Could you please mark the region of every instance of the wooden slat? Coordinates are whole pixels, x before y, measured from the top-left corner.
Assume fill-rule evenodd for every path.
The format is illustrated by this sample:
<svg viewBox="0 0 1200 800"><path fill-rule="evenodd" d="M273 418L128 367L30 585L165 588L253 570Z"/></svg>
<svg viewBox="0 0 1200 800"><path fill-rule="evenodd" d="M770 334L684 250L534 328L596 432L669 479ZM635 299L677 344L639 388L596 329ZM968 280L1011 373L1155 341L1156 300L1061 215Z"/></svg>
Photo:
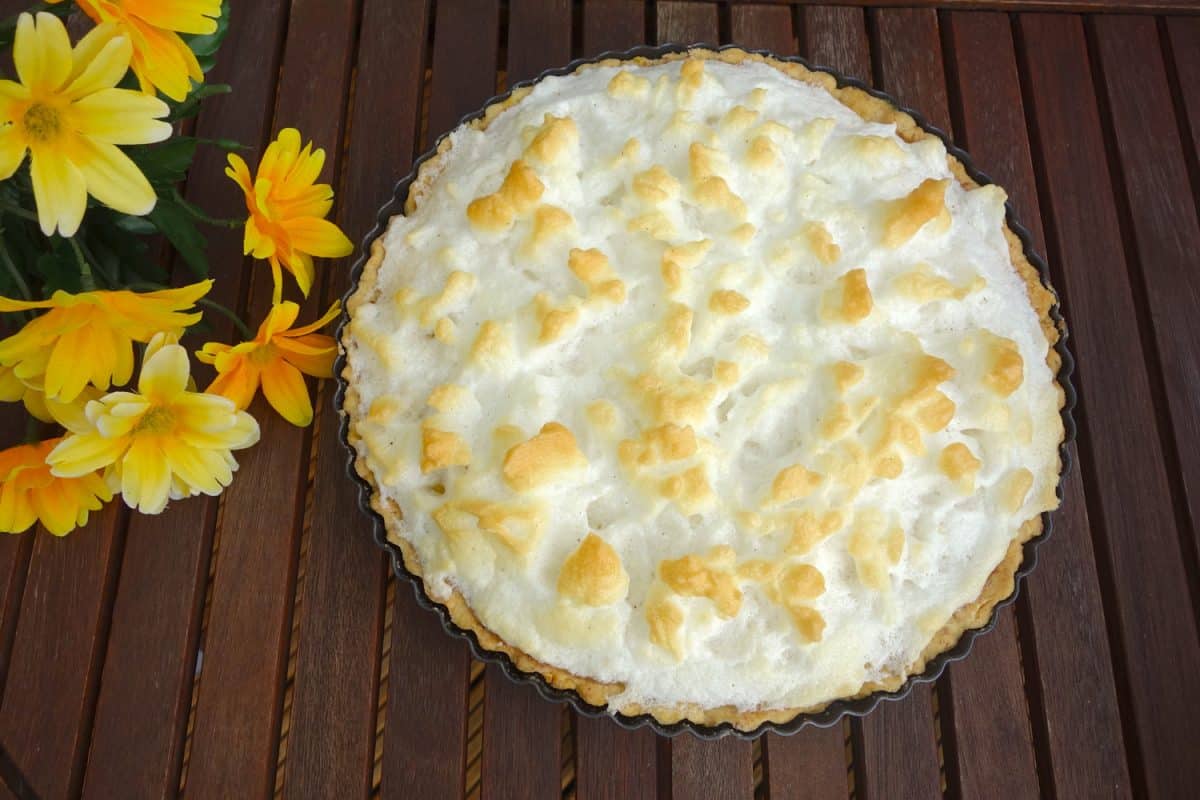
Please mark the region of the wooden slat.
<svg viewBox="0 0 1200 800"><path fill-rule="evenodd" d="M655 796L657 738L650 730L626 731L608 720L579 717L575 717L576 752L576 789L579 800L599 800L625 798L632 800L650 800ZM589 0L583 6L583 45L585 53L592 54L610 50L623 50L645 42L645 5L638 0Z"/></svg>
<svg viewBox="0 0 1200 800"><path fill-rule="evenodd" d="M1177 466L1183 496L1177 499L1189 512L1193 537L1200 534L1200 418L1200 329L1193 314L1200 303L1200 283L1196 279L1196 255L1200 250L1200 232L1185 157L1155 20L1147 16L1129 19L1105 18L1094 22L1110 117L1117 147L1137 257L1157 347L1157 361L1169 410L1169 420L1160 414L1161 424L1168 426ZM1184 550L1194 569L1198 539L1189 540ZM1194 83L1199 76L1187 73L1185 83ZM1146 138L1146 130L1156 133Z"/></svg>
<svg viewBox="0 0 1200 800"><path fill-rule="evenodd" d="M387 563L372 539L369 520L359 511L357 487L345 478L346 452L340 441L332 384L324 385L315 434L315 469L311 501L307 569L299 606L300 622L292 716L283 788L284 796L300 798L346 795L352 788L365 795L372 779L380 652ZM429 8L428 0L366 0L362 16L353 103L349 119L348 162L342 167L342 191L338 215L348 235L357 242L373 224L377 209L390 197L393 184L410 170L418 124ZM331 266L325 302L343 295L352 258ZM443 753L432 750L426 757L453 763L462 747ZM461 683L439 690L461 698ZM394 632L393 647L408 634ZM404 754L385 754L400 760Z"/></svg>
<svg viewBox="0 0 1200 800"><path fill-rule="evenodd" d="M0 713L0 741L34 790L44 800L73 797L80 791L97 685L102 664L125 515L124 507L112 502L102 512L92 515L88 525L61 539L37 530Z"/></svg>
<svg viewBox="0 0 1200 800"><path fill-rule="evenodd" d="M576 716L575 724L577 753L576 787L579 800L654 800L656 789L656 737L652 731L644 729L633 732L624 730L610 720Z"/></svg>
<svg viewBox="0 0 1200 800"><path fill-rule="evenodd" d="M958 762L948 771L960 781L963 795L974 796L978 791L1002 791L1010 796L1030 796L1038 792L1037 771L1017 639L1011 609L1003 611L997 629L977 641L970 659L952 666L942 684L949 702L941 728ZM884 9L876 12L881 80L884 88L942 130L951 132L951 118L937 14L931 9ZM1010 88L1014 94L1007 99L1019 110L1020 98L1014 67Z"/></svg>
<svg viewBox="0 0 1200 800"><path fill-rule="evenodd" d="M83 791L86 797L109 797L126 793L144 796L168 794L178 783L183 737L189 706L213 529L218 507L217 499L199 498L171 504L161 516L131 515L103 680L97 706L89 766ZM281 0L239 7L211 81L236 83L236 93L207 100L195 132L202 137L225 137L255 144L264 140L269 125L276 70L260 68L264 59L276 65L286 11ZM186 189L187 198L218 218L245 215L244 204L223 174L224 155L212 147L199 152ZM243 262L240 231L213 228L206 231L216 289L224 301L236 307ZM211 337L224 340L232 334L232 324L220 316L210 316Z"/></svg>
<svg viewBox="0 0 1200 800"><path fill-rule="evenodd" d="M570 0L526 0L510 4L508 21L507 82L509 86L521 81L531 79L547 69L564 65L571 59L572 10Z"/></svg>
<svg viewBox="0 0 1200 800"><path fill-rule="evenodd" d="M762 740L770 796L776 800L791 798L845 798L847 794L847 773L845 759L845 741L841 724L828 728L810 728L790 737L770 736ZM795 55L797 44L790 10L776 5L735 5L731 10L731 28L734 41L752 48L764 48L783 55Z"/></svg>
<svg viewBox="0 0 1200 800"><path fill-rule="evenodd" d="M940 796L940 777L932 705L932 690L928 684L920 684L913 688L910 694L902 700L882 702L870 715L854 722L856 751L856 796L870 800L890 800L926 798Z"/></svg>
<svg viewBox="0 0 1200 800"><path fill-rule="evenodd" d="M718 9L715 5L702 2L679 2L675 0L662 0L656 4L657 20L657 39L660 44L670 42L687 44L698 43L715 44L719 36Z"/></svg>
<svg viewBox="0 0 1200 800"><path fill-rule="evenodd" d="M416 605L411 587L404 580L397 583L383 748L382 796L386 798L428 798L432 800L459 800L463 795L469 653L466 644L447 636L435 614Z"/></svg>
<svg viewBox="0 0 1200 800"><path fill-rule="evenodd" d="M850 77L857 78L869 84L873 81L864 12L860 8L827 6L806 6L802 8L803 18L803 39L802 54L812 63L833 68Z"/></svg>
<svg viewBox="0 0 1200 800"><path fill-rule="evenodd" d="M671 740L671 796L679 800L735 800L754 797L754 786L750 742L729 738L712 741L701 740L689 735L682 735Z"/></svg>
<svg viewBox="0 0 1200 800"><path fill-rule="evenodd" d="M499 0L450 0L449 2L439 1L436 6L435 37L432 66L433 70L427 141L431 146L438 136L450 130L462 116L476 109L494 93L499 19Z"/></svg>
<svg viewBox="0 0 1200 800"><path fill-rule="evenodd" d="M845 752L845 741L841 723L827 729L806 729L790 737L771 736L764 739L767 783L771 800L844 800L848 795L848 776Z"/></svg>
<svg viewBox="0 0 1200 800"><path fill-rule="evenodd" d="M730 9L732 42L752 48L767 49L782 55L794 55L796 51L796 41L793 29L791 9L783 6L758 4L737 4Z"/></svg>
<svg viewBox="0 0 1200 800"><path fill-rule="evenodd" d="M5 535L0 538L0 693L5 685L11 653L34 538L32 532L20 535Z"/></svg>
<svg viewBox="0 0 1200 800"><path fill-rule="evenodd" d="M561 706L545 701L531 685L518 685L509 680L496 664L488 664L485 674L481 797L485 800L502 800L519 797L531 800L547 800L560 797L560 729L562 710Z"/></svg>
<svg viewBox="0 0 1200 800"><path fill-rule="evenodd" d="M1200 707L1200 687L1193 678L1200 668L1200 648L1186 600L1188 593L1146 367L1124 253L1082 25L1077 17L1021 16L1020 22L1050 211L1073 324L1084 408L1080 454L1091 462L1083 472L1092 482L1094 508L1102 512L1103 541L1111 574L1117 630L1129 707L1122 710L1127 732L1136 735L1135 780L1143 780L1152 796L1185 796L1200 783L1200 764L1192 748L1195 709Z"/></svg>
<svg viewBox="0 0 1200 800"><path fill-rule="evenodd" d="M1123 796L1130 792L1101 597L1078 458L1067 480L1063 508L1056 513L1054 538L1039 550L1039 568L1024 581L1020 602L1022 643L1032 690L1040 700L1041 718L1033 720L1047 750L1038 756L1060 797ZM962 137L979 166L1005 187L1020 219L1032 232L1036 250L1045 254L1046 250L1009 16L989 13L953 13L948 16L961 100ZM986 776L961 767L964 794L977 778L1005 785L1000 770L990 770ZM953 666L954 673L974 662ZM972 735L959 730L959 738Z"/></svg>
<svg viewBox="0 0 1200 800"><path fill-rule="evenodd" d="M588 0L582 5L584 55L589 56L612 50L620 51L645 42L645 4L639 0Z"/></svg>
<svg viewBox="0 0 1200 800"><path fill-rule="evenodd" d="M1195 76L1200 75L1200 18L1192 17L1171 17L1166 20L1168 36L1174 62L1174 74L1180 78L1179 92L1183 105L1183 112L1187 121L1193 157L1200 157L1200 81L1195 80Z"/></svg>
<svg viewBox="0 0 1200 800"><path fill-rule="evenodd" d="M293 427L268 407L260 396L249 409L261 423L263 444L248 451L236 480L224 495L213 595L197 700L187 791L200 797L267 793L274 785L284 671L288 646L305 483L308 476L308 431ZM344 0L336 4L301 0L292 3L277 98L275 127L295 126L329 153L326 177L335 178L357 15L357 2ZM259 263L251 286L250 317L256 323L269 307L272 281ZM318 311L317 292L302 305L302 319L311 319ZM288 296L297 296L294 287L288 287Z"/></svg>
<svg viewBox="0 0 1200 800"><path fill-rule="evenodd" d="M891 94L903 105L912 107L934 125L944 131L951 129L944 71L939 35L937 13L932 9L881 9L874 12L879 46L876 56L879 66L880 87Z"/></svg>

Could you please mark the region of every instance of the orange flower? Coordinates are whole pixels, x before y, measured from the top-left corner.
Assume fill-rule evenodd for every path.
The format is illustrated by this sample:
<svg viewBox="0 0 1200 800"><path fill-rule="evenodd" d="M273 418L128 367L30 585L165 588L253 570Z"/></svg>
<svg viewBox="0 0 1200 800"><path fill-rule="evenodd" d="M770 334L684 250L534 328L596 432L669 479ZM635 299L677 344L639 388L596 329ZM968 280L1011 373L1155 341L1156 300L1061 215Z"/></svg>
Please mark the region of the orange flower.
<svg viewBox="0 0 1200 800"><path fill-rule="evenodd" d="M245 162L235 154L229 154L226 173L243 191L250 216L245 225L244 252L270 262L275 285L273 304L280 304L282 289L281 267L293 274L302 293L307 297L314 280L313 257L340 258L353 253L353 244L337 226L325 219L332 207L333 189L327 184L314 184L324 166L325 154L321 148L313 151L311 141L302 148L299 131L290 128L281 131L277 139L268 146L254 178Z"/></svg>
<svg viewBox="0 0 1200 800"><path fill-rule="evenodd" d="M203 82L203 73L194 53L178 34L210 34L216 31L223 0L75 0L80 8L98 24L109 22L117 24L133 45L132 68L144 92L153 94L156 89L176 101L183 101L190 91L192 81Z"/></svg>
<svg viewBox="0 0 1200 800"><path fill-rule="evenodd" d="M212 285L211 279L184 287L139 293L124 290L83 292L75 295L59 290L46 301L23 301L0 297L0 313L49 309L0 343L0 365L13 368L13 375L26 384L42 389L46 397L64 402L72 402L89 382L99 390L128 382L133 374L134 358L132 342L148 342L156 333L165 331L177 336L201 319L201 312L189 312L193 304L206 294Z"/></svg>
<svg viewBox="0 0 1200 800"><path fill-rule="evenodd" d="M336 302L325 315L311 325L290 329L298 316L299 306L292 302L284 302L272 308L253 340L235 345L212 342L206 344L196 355L201 362L214 365L219 375L205 391L230 398L240 410L248 407L260 385L267 400L285 419L297 426L307 426L313 419L313 408L301 373L320 378L331 377L337 344L332 337L314 333L338 316L341 306Z"/></svg>
<svg viewBox="0 0 1200 800"><path fill-rule="evenodd" d="M62 439L52 439L35 444L19 446L0 451L0 532L21 533L39 520L54 535L61 536L86 523L90 512L98 510L113 496L101 473L93 471L78 477L65 478L53 476L46 462L47 455Z"/></svg>

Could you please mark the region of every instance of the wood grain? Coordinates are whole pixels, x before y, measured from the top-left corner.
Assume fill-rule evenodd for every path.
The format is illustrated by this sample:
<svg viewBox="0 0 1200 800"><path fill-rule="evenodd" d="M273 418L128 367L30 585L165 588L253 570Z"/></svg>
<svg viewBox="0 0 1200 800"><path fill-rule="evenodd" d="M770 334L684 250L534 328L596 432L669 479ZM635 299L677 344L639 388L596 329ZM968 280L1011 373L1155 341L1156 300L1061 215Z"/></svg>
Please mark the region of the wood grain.
<svg viewBox="0 0 1200 800"><path fill-rule="evenodd" d="M1053 11L1108 13L1158 13L1191 14L1200 13L1192 0L825 0L825 4L832 6L855 7L941 8L963 10L1028 11L1046 12ZM696 0L696 2L716 4L723 1L735 4L747 1L786 5L793 4L793 0Z"/></svg>
<svg viewBox="0 0 1200 800"><path fill-rule="evenodd" d="M1200 17L1169 17L1165 21L1174 64L1174 73L1179 79L1179 96L1186 125L1194 166L1196 158L1200 158L1200 84L1194 78L1200 74ZM1193 174L1194 188L1200 181L1200 175Z"/></svg>
<svg viewBox="0 0 1200 800"><path fill-rule="evenodd" d="M1193 444L1200 441L1200 329L1193 315L1200 304L1200 283L1196 279L1196 257L1200 249L1200 225L1175 111L1155 20L1147 16L1130 19L1106 18L1094 20L1094 30L1104 82L1107 113L1113 131L1135 249L1135 275L1139 275L1153 330L1152 357L1167 402L1159 404L1159 417L1170 442L1165 447L1178 483L1179 504L1189 512L1180 525L1191 537L1183 549L1195 575L1200 516L1200 449ZM1193 604L1200 588L1193 584ZM1161 133L1146 138L1146 129Z"/></svg>
<svg viewBox="0 0 1200 800"><path fill-rule="evenodd" d="M89 765L84 786L85 797L110 797L125 793L144 796L168 794L178 784L184 732L189 707L212 538L219 502L216 498L197 498L172 504L161 516L131 515L113 616L104 676L97 705ZM278 64L286 11L281 1L237 7L223 53L209 80L237 82L237 94L208 99L197 122L197 136L260 143L268 133L277 70L256 68L264 62ZM185 191L187 198L216 217L245 216L244 204L223 173L224 155L213 147L199 151ZM215 283L214 296L236 308L244 264L241 231L214 228L206 231ZM232 324L220 316L209 317L210 337L227 341L233 334Z"/></svg>
<svg viewBox="0 0 1200 800"><path fill-rule="evenodd" d="M260 395L248 409L260 422L263 445L247 451L236 480L224 495L212 602L198 690L187 791L201 797L268 793L274 785L284 676L291 625L300 531L309 465L309 431L296 428L272 411ZM295 126L329 153L324 177L336 180L344 101L347 96L358 10L355 0L342 0L336 5L315 0L297 0L291 6L276 103L276 127ZM263 318L271 300L272 283L260 264L253 278L248 305L252 322ZM319 291L302 304L301 319L311 319L318 313ZM318 264L318 287L326 266ZM294 286L287 287L287 296L297 296Z"/></svg>
<svg viewBox="0 0 1200 800"><path fill-rule="evenodd" d="M645 4L639 0L589 0L582 5L583 56L591 56L607 51L621 51L645 42Z"/></svg>
<svg viewBox="0 0 1200 800"><path fill-rule="evenodd" d="M854 722L856 744L855 759L856 775L861 782L856 783L856 796L870 800L902 800L935 797L941 794L937 746L933 715L931 687L927 684L917 684L906 698L892 702L881 702L872 714Z"/></svg>
<svg viewBox="0 0 1200 800"><path fill-rule="evenodd" d="M485 675L481 797L485 800L505 800L518 797L533 800L547 800L560 797L560 728L562 707L543 699L530 684L513 684L496 664L488 664Z"/></svg>
<svg viewBox="0 0 1200 800"><path fill-rule="evenodd" d="M533 78L547 69L564 65L571 60L572 9L569 0L526 0L522 2L511 3L509 7L507 61L507 86Z"/></svg>
<svg viewBox="0 0 1200 800"><path fill-rule="evenodd" d="M737 44L756 49L766 49L782 55L793 55L797 53L796 38L793 30L792 11L789 7L757 4L735 4L730 11L732 41Z"/></svg>
<svg viewBox="0 0 1200 800"><path fill-rule="evenodd" d="M93 514L88 524L64 538L53 537L41 529L23 535L35 537L0 713L0 741L37 795L45 800L73 797L79 793L108 628L108 621L117 575L126 510L119 503L110 503L103 511Z"/></svg>
<svg viewBox="0 0 1200 800"><path fill-rule="evenodd" d="M651 730L626 731L608 719L577 716L575 721L577 754L576 785L578 800L653 800L656 795L656 748L658 739Z"/></svg>
<svg viewBox="0 0 1200 800"><path fill-rule="evenodd" d="M339 417L333 405L333 383L323 385L314 436L315 468L310 506L307 572L299 606L300 622L292 716L283 789L285 798L331 797L355 788L366 794L372 778L380 654L387 562L371 537L371 522L359 509L357 486L345 478L347 455L338 435ZM367 0L362 11L353 101L348 117L347 161L343 166L338 219L351 239L358 242L373 223L377 210L391 196L394 183L408 173L413 157L423 79L428 0L411 0L402 3ZM347 287L351 258L331 265L325 302L341 297ZM426 757L453 763L460 749L430 753ZM461 698L461 686L449 685L441 691ZM329 708L339 709L331 719Z"/></svg>
<svg viewBox="0 0 1200 800"><path fill-rule="evenodd" d="M396 589L387 703L383 745L382 796L386 798L427 798L431 800L457 800L463 797L466 732L467 690L469 678L469 652L465 643L448 636L434 613L416 605L412 588L400 580Z"/></svg>
<svg viewBox="0 0 1200 800"><path fill-rule="evenodd" d="M683 735L671 740L671 797L677 800L735 800L753 797L754 787L750 742L731 738L709 741L701 740L689 735Z"/></svg>
<svg viewBox="0 0 1200 800"><path fill-rule="evenodd" d="M657 18L657 39L659 44L672 43L690 44L697 43L716 44L719 37L718 9L716 5L702 2L680 2L676 0L661 0L656 4Z"/></svg>
<svg viewBox="0 0 1200 800"><path fill-rule="evenodd" d="M1126 732L1136 735L1135 780L1142 779L1153 796L1183 796L1200 783L1200 764L1191 748L1195 709L1200 707L1200 687L1192 678L1200 667L1200 651L1193 619L1179 611L1188 594L1170 495L1124 251L1082 26L1078 17L1022 15L1020 25L1047 192L1046 199L1073 323L1084 412L1080 453L1091 464L1085 471L1094 507L1102 513L1101 531L1111 577L1117 628L1129 708L1122 708ZM1121 376L1117 392L1112 376Z"/></svg>
<svg viewBox="0 0 1200 800"><path fill-rule="evenodd" d="M849 77L857 78L870 85L873 79L864 12L861 8L828 6L804 6L801 10L803 39L802 54L812 63L832 68Z"/></svg>

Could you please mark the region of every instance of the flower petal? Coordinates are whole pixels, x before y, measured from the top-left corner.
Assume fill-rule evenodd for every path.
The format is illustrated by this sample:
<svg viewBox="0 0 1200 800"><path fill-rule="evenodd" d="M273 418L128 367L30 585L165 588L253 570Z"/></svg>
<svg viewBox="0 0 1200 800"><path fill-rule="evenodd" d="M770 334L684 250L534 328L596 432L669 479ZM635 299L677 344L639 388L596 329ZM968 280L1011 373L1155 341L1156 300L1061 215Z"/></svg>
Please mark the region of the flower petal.
<svg viewBox="0 0 1200 800"><path fill-rule="evenodd" d="M291 301L286 301L273 306L259 328L255 340L265 343L275 336L285 333L295 321L299 313L299 305Z"/></svg>
<svg viewBox="0 0 1200 800"><path fill-rule="evenodd" d="M41 231L48 237L58 231L63 237L71 237L77 232L86 210L88 187L83 174L71 161L65 158L55 149L36 147L32 151L31 176Z"/></svg>
<svg viewBox="0 0 1200 800"><path fill-rule="evenodd" d="M51 467L52 474L61 477L78 477L105 468L120 459L129 443L124 439L106 439L96 434L71 434L64 438L46 457L46 461Z"/></svg>
<svg viewBox="0 0 1200 800"><path fill-rule="evenodd" d="M102 203L117 211L136 216L144 216L154 209L157 197L149 182L132 160L114 145L106 142L91 140L85 137L76 137L72 147L72 157L86 181L86 191Z"/></svg>
<svg viewBox="0 0 1200 800"><path fill-rule="evenodd" d="M313 411L307 388L300 371L280 360L272 362L263 369L261 376L264 395L272 407L291 424L302 427L309 425L313 417Z"/></svg>
<svg viewBox="0 0 1200 800"><path fill-rule="evenodd" d="M128 145L145 144L163 141L172 135L173 130L170 124L162 120L169 112L168 106L158 98L127 89L108 88L93 92L71 105L71 117L78 131L91 139L112 144Z"/></svg>
<svg viewBox="0 0 1200 800"><path fill-rule="evenodd" d="M123 0L122 5L126 13L139 18L156 27L188 34L210 34L217 30L217 19L221 13L221 0L175 0L168 2L161 0Z"/></svg>
<svg viewBox="0 0 1200 800"><path fill-rule="evenodd" d="M244 358L238 358L230 369L219 374L206 389L206 393L219 395L228 398L240 410L247 408L250 404L259 387L260 379L259 371Z"/></svg>
<svg viewBox="0 0 1200 800"><path fill-rule="evenodd" d="M70 41L65 26L56 16L43 12L34 17L24 12L18 20L13 49L14 62L21 82L36 94L51 92L61 87L70 74L73 63Z"/></svg>
<svg viewBox="0 0 1200 800"><path fill-rule="evenodd" d="M312 256L326 258L339 258L351 254L354 249L353 244L337 226L329 221L312 217L302 217L293 219L284 219L281 224L289 236L293 248Z"/></svg>
<svg viewBox="0 0 1200 800"><path fill-rule="evenodd" d="M76 48L75 60L77 75L73 76L63 93L70 99L87 99L89 95L105 90L112 90L129 70L133 47L128 38L121 36L112 37L113 29L94 28L89 37L99 31L100 35L90 40L82 40ZM95 53L86 52L100 45ZM102 41L101 36L108 36L107 41Z"/></svg>
<svg viewBox="0 0 1200 800"><path fill-rule="evenodd" d="M13 125L0 129L0 180L6 180L12 176L23 161L27 150L26 143L23 136L18 133Z"/></svg>
<svg viewBox="0 0 1200 800"><path fill-rule="evenodd" d="M127 505L146 514L158 514L164 509L168 501L171 488L172 478L168 462L157 441L151 438L136 439L120 462L121 492Z"/></svg>
<svg viewBox="0 0 1200 800"><path fill-rule="evenodd" d="M190 371L189 363L186 350L181 345L165 345L144 362L138 381L138 389L140 393L156 400L168 400L173 399L186 390Z"/></svg>
<svg viewBox="0 0 1200 800"><path fill-rule="evenodd" d="M286 335L290 337L301 337L320 329L331 322L339 316L341 309L340 301L335 300L325 314L311 324L290 330Z"/></svg>

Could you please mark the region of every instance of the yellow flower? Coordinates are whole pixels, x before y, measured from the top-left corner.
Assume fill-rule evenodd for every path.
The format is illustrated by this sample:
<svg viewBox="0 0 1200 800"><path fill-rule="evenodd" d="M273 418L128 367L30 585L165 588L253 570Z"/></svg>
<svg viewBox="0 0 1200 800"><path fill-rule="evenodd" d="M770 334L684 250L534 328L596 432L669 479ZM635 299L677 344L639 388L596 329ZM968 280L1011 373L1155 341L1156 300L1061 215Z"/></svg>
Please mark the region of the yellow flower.
<svg viewBox="0 0 1200 800"><path fill-rule="evenodd" d="M97 471L87 471L73 477L54 476L46 462L47 455L62 439L52 439L35 444L19 446L0 451L0 532L21 533L39 520L54 535L61 536L86 523L90 512L100 509L113 496L104 479Z"/></svg>
<svg viewBox="0 0 1200 800"><path fill-rule="evenodd" d="M322 149L313 150L311 141L301 149L301 138L297 129L282 130L277 139L267 147L256 175L253 179L246 164L237 154L229 154L226 174L242 188L250 216L245 225L244 252L270 262L275 283L274 304L279 305L282 290L281 267L291 272L306 298L314 281L313 257L338 258L353 253L353 245L337 226L324 219L332 208L333 189L327 184L314 184L324 164L325 154Z"/></svg>
<svg viewBox="0 0 1200 800"><path fill-rule="evenodd" d="M68 402L46 397L40 383L36 381L24 381L17 377L13 368L0 366L0 402L14 402L21 401L30 415L43 422L50 423L57 423L68 429L73 429L84 416L83 410L87 403L99 397L101 392L93 386L85 386L78 396Z"/></svg>
<svg viewBox="0 0 1200 800"><path fill-rule="evenodd" d="M20 83L0 79L0 181L11 177L29 151L31 158L31 177L41 230L48 236L57 231L66 238L74 235L82 222L89 194L114 210L133 215L147 215L157 202L155 192L137 166L115 145L146 144L170 137L173 128L159 119L169 112L165 102L135 91L114 88L128 70L132 49L128 39L118 35L115 25L102 25L89 32L72 51L65 26L55 16L42 12L36 17L22 13L17 24L13 54Z"/></svg>
<svg viewBox="0 0 1200 800"><path fill-rule="evenodd" d="M213 281L207 280L186 287L142 293L123 290L86 292L73 295L59 290L47 301L21 301L0 297L0 313L44 308L51 310L26 324L21 330L0 342L0 365L11 367L14 375L27 385L41 386L47 397L66 402L74 400L89 382L100 390L127 383L133 372L133 341L146 342L161 330L177 335L201 318L200 312L186 313L208 291Z"/></svg>
<svg viewBox="0 0 1200 800"><path fill-rule="evenodd" d="M144 92L153 94L156 88L175 101L183 101L190 91L192 81L203 82L203 73L194 53L178 34L211 34L217 30L217 19L221 14L221 0L76 0L79 7L97 23L112 23L119 26L121 34L129 37L133 46L132 67Z"/></svg>
<svg viewBox="0 0 1200 800"><path fill-rule="evenodd" d="M261 384L265 398L285 419L297 426L306 426L312 422L313 411L302 373L320 378L331 378L337 345L332 337L314 333L338 316L340 305L336 302L324 316L310 325L292 329L300 308L294 302L284 302L272 308L253 340L234 345L212 342L206 344L196 355L201 362L214 365L219 375L208 387L207 392L229 397L241 410L247 407Z"/></svg>
<svg viewBox="0 0 1200 800"><path fill-rule="evenodd" d="M230 483L238 464L230 451L251 446L259 440L258 423L225 397L188 391L189 363L185 349L161 334L152 340L140 373L137 392L113 392L87 405L88 428L69 434L46 458L54 475L62 477L79 476L109 467L112 484L119 487L127 505L149 514L161 513L169 499L179 499L196 494L217 495Z"/></svg>

